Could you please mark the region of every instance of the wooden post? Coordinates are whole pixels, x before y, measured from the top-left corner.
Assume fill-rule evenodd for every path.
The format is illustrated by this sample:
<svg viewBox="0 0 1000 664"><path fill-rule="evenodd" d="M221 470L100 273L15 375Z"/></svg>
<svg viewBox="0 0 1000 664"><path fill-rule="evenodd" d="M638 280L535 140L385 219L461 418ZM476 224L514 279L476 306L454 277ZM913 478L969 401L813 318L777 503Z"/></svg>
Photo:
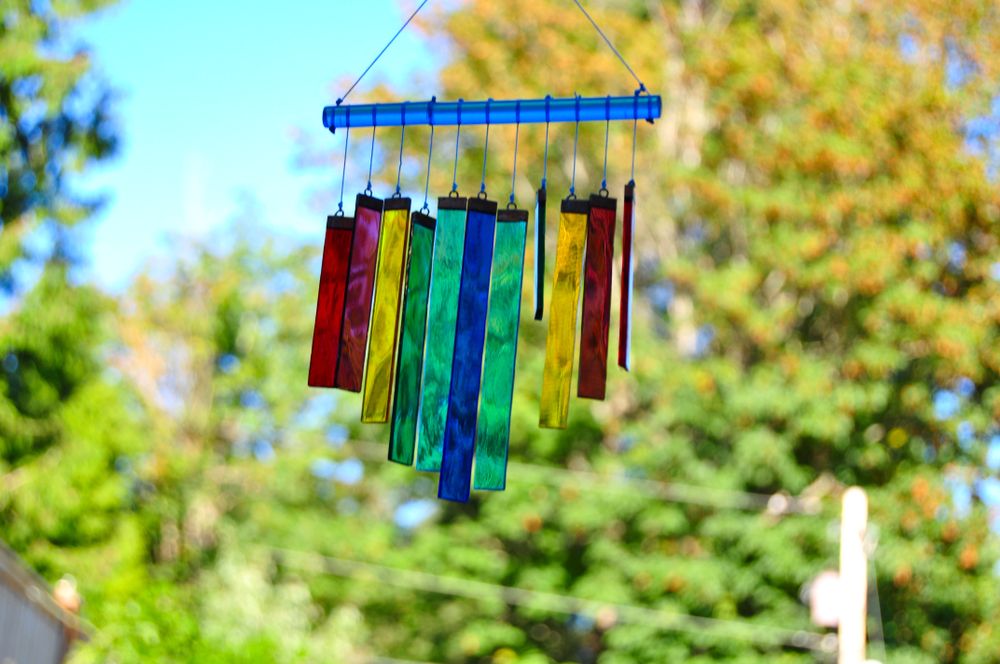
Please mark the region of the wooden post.
<svg viewBox="0 0 1000 664"><path fill-rule="evenodd" d="M864 544L868 515L868 503L866 493L860 487L851 487L843 494L840 539L840 579L842 603L840 612L838 633L839 649L838 664L863 664L866 660L866 633L867 563Z"/></svg>

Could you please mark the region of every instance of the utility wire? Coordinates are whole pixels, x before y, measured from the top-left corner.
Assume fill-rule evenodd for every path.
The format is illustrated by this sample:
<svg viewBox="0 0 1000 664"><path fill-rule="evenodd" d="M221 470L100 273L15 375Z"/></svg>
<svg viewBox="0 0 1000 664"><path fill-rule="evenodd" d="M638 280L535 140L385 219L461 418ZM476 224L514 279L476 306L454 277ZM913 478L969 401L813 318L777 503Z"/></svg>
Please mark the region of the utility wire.
<svg viewBox="0 0 1000 664"><path fill-rule="evenodd" d="M507 462L510 472L540 484L558 484L581 483L590 488L638 492L669 502L702 506L717 509L729 509L764 512L775 515L792 514L817 515L822 510L819 498L789 496L782 494L766 494L621 476L615 476L591 471L573 470L538 464ZM349 449L359 458L372 461L385 461L385 446L378 443L358 441L349 441Z"/></svg>
<svg viewBox="0 0 1000 664"><path fill-rule="evenodd" d="M868 611L875 619L877 627L869 636L869 641L873 649L880 653L880 662L888 662L888 656L886 651L884 626L878 588L878 580L873 551L867 555L869 564L868 577L868 588L869 592L867 605Z"/></svg>
<svg viewBox="0 0 1000 664"><path fill-rule="evenodd" d="M430 0L424 0L409 17L363 72L342 97L337 99L336 105L340 105L361 81L392 44L395 40L405 29L413 19Z"/></svg>
<svg viewBox="0 0 1000 664"><path fill-rule="evenodd" d="M737 639L766 647L785 647L832 653L836 648L836 636L744 621L734 621L697 616L640 606L593 600L572 596L394 567L296 550L274 548L269 551L278 558L277 562L304 571L370 581L409 589L477 600L500 600L508 604L557 613L585 615L595 620L612 609L618 621L648 625L661 629L688 633L699 636L710 635L722 639Z"/></svg>

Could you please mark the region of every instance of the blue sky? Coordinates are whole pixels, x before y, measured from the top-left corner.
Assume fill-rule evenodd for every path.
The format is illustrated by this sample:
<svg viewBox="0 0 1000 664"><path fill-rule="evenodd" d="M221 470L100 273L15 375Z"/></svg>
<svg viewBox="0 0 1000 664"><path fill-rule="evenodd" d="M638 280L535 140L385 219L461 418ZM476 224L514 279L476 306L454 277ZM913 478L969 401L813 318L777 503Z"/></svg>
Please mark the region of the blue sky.
<svg viewBox="0 0 1000 664"><path fill-rule="evenodd" d="M91 47L99 71L122 96L116 108L123 142L119 156L86 176L83 188L107 193L110 201L91 226L88 275L109 290L120 291L151 256L169 251L171 235L201 235L225 223L240 209L239 200L245 193L257 200L266 224L294 235L320 237L324 216L307 207L306 194L319 188L339 186L339 170L300 172L293 167L293 129L315 132L317 139L339 149L341 138L329 135L321 124L321 110L344 91L332 84L355 78L406 18L396 0L301 2L216 0L212 2L127 0L78 26L74 33ZM416 32L404 32L361 85L362 90L380 77L396 83L406 81L414 72L431 73L434 61Z"/></svg>

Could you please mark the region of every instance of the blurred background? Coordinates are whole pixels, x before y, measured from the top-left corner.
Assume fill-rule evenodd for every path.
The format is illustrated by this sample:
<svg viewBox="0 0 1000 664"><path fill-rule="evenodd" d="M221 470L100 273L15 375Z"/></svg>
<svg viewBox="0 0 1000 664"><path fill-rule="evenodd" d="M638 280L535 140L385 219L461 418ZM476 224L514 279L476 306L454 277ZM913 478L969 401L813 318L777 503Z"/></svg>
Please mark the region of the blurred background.
<svg viewBox="0 0 1000 664"><path fill-rule="evenodd" d="M344 136L323 130L319 112L338 98L417 4L411 0L325 3L63 0L6 0L0 10L0 538L80 616L89 639L71 650L71 662L465 662L469 663L829 662L832 628L810 608L826 571L838 568L840 497L850 484L865 487L870 499L868 625L873 659L900 663L1000 662L1000 520L1000 198L996 183L1000 122L1000 16L994 1L591 0L589 9L664 105L661 121L638 127L636 306L632 373L612 369L606 402L572 401L568 430L537 428L546 325L522 315L507 489L459 505L437 501L435 477L385 462L387 427L360 425L358 397L305 387L325 216L337 207ZM635 84L572 3L554 0L444 0L430 3L349 101L630 94ZM544 126L522 130L516 195L529 208L541 176ZM577 190L600 188L604 126L581 127ZM552 129L549 173L550 208L569 186L573 127ZM506 195L513 161L513 127L491 133L487 187ZM420 204L429 132L407 130L402 188ZM632 126L611 127L608 181L614 196L629 178ZM377 133L374 193L392 192L400 130ZM484 136L480 126L462 131L459 190L476 191ZM449 190L454 131L438 131L431 168L431 197ZM347 160L346 204L367 181L368 139L357 131Z"/></svg>

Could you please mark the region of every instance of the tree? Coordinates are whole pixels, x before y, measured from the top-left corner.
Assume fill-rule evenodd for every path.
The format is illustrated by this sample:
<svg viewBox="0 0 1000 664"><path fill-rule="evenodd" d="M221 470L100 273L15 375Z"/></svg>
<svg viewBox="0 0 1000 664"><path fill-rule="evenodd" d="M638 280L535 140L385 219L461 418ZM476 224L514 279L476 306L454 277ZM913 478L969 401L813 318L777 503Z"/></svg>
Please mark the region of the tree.
<svg viewBox="0 0 1000 664"><path fill-rule="evenodd" d="M72 20L110 4L110 0L74 0L50 6L22 0L5 1L0 27L0 112L4 121L0 131L0 219L4 225L0 241L0 276L8 292L17 286L16 261L44 262L48 258L71 258L75 249L68 230L89 215L96 203L72 192L72 176L111 154L116 145L115 127L110 115L111 92L91 71L91 59L85 50L71 48L66 32ZM39 231L49 234L43 250L36 241L28 246L25 240Z"/></svg>
<svg viewBox="0 0 1000 664"><path fill-rule="evenodd" d="M181 655L198 662L293 661L366 662L361 619L355 607L320 611L303 580L276 574L267 538L272 520L293 531L310 527L316 517L305 510L312 495L303 479L311 461L327 447L322 437L333 413L330 399L311 395L304 382L312 319L309 298L315 288L316 248L269 237L250 206L222 230L199 242L178 239L171 254L138 276L120 303L116 320L117 347L110 361L136 390L141 412L147 416L146 441L133 466L142 488L135 505L146 549L136 571L143 586L106 599L100 636L79 654L82 662L116 656L127 660L174 661Z"/></svg>
<svg viewBox="0 0 1000 664"><path fill-rule="evenodd" d="M792 632L813 631L800 595L815 573L836 566L838 495L850 483L868 488L878 540L874 563L891 662L992 662L997 651L996 544L982 500L958 505L952 494L991 486L984 461L1000 417L997 199L980 158L966 149L963 126L989 105L999 57L995 8L969 0L941 9L934 3L760 3L734 1L673 3L607 2L594 12L653 90L665 93L664 119L639 133L640 259L634 372L614 375L605 403L574 401L567 431L541 431L536 424L546 324L522 323L508 490L457 505L433 501L436 478L384 462L386 428L358 424L359 397L305 388L322 217L313 247L274 242L256 225L238 225L203 243L181 245L170 261L143 274L107 319L107 302L89 290L68 287L60 252L3 324L9 347L4 410L21 418L3 429L6 492L0 506L0 532L50 577L74 569L98 632L80 660L365 661L373 656L448 662L808 662L825 655L804 650ZM583 19L555 1L471 1L434 14L422 27L449 57L441 72L439 98L623 92L633 87ZM542 130L521 133L519 200L525 203L541 170ZM596 188L603 126L582 127L577 189ZM512 127L492 137L488 189L501 192L511 165ZM550 158L551 192L568 183L571 134L555 130ZM617 190L626 179L632 131L612 130L609 180ZM480 151L466 150L458 179L463 192L478 182ZM426 133L407 131L411 146L423 150ZM511 586L543 594L502 594L495 586ZM482 134L465 130L468 147Z"/></svg>
<svg viewBox="0 0 1000 664"><path fill-rule="evenodd" d="M704 617L750 621L764 635L769 627L810 628L799 593L817 572L836 565L836 543L828 534L842 486L860 484L869 490L879 543L875 561L888 654L893 662L992 661L997 650L996 542L980 499L965 508L951 500L956 486L991 487L985 457L1000 418L998 199L981 158L967 150L964 126L990 107L999 58L996 8L986 2L934 3L765 3L736 1L673 3L608 2L594 12L650 87L665 94L664 117L652 130L641 127L638 160L640 274L635 371L613 379L606 404L574 403L572 425L564 434L536 430L543 324L522 324L511 459L725 489L818 497L821 515L779 515L674 504L635 489L599 490L580 479L537 485L514 468L505 494L477 496L469 506L442 505L434 524L400 540L339 539L322 547L335 555ZM811 661L812 655L702 629L693 634L607 620L603 626L509 605L334 584L328 602L361 602L375 642L396 656L445 661L663 661ZM441 71L438 98L526 97L550 94L628 92L633 84L582 18L557 2L476 2L440 10L422 26L448 60ZM596 188L602 127L582 127L577 179ZM611 133L611 182L626 182L631 132ZM550 188L568 180L570 138L556 133L550 165ZM540 176L541 142L538 130L522 132L520 172ZM509 174L511 137L496 130L489 171ZM458 182L478 181L474 150ZM522 180L519 200L531 194Z"/></svg>
<svg viewBox="0 0 1000 664"><path fill-rule="evenodd" d="M116 144L107 87L91 73L88 54L70 50L66 32L72 20L104 6L104 1L41 3L17 0L0 5L0 283L4 290L4 313L0 320L0 351L3 368L0 378L0 535L51 582L68 573L78 577L83 595L100 606L103 596L128 583L136 560L142 560L143 546L135 518L130 514L134 485L126 463L142 444L142 423L131 391L117 376L105 370L102 355L109 337L109 300L92 287L79 285L71 273L78 259L74 227L87 217L97 203L74 194L72 177L110 154Z"/></svg>

